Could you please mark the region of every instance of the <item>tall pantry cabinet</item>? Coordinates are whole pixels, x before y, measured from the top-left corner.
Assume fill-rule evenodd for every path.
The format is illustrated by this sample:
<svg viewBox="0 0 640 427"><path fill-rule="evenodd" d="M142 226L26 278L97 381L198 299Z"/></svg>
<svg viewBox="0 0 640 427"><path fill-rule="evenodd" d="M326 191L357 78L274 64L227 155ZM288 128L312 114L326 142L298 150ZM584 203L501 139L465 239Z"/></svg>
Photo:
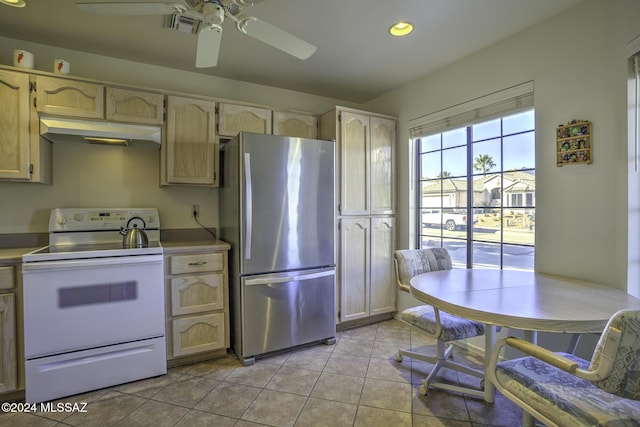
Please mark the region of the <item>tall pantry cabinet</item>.
<svg viewBox="0 0 640 427"><path fill-rule="evenodd" d="M320 138L336 140L337 172L336 186L338 219L338 290L338 322L347 322L393 312L396 308L396 294L393 264L393 253L395 246L395 165L396 118L341 107L337 107L320 117Z"/></svg>

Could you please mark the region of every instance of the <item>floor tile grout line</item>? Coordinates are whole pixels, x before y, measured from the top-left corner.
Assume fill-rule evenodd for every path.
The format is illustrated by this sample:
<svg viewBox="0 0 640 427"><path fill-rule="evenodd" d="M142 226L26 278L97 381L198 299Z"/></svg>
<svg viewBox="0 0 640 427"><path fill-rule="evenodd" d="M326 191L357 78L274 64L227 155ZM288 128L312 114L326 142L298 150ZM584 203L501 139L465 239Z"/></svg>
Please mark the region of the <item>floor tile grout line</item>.
<svg viewBox="0 0 640 427"><path fill-rule="evenodd" d="M198 409L196 407L208 394L223 382L234 384L243 384L241 383L234 383L227 380L228 373L222 378L210 378L206 373L200 372L196 375L195 372L181 371L172 379L170 383L162 386L149 396L141 396L134 393L117 390L110 388L104 390L117 393L120 395L127 395L143 399L143 403L132 410L117 422L121 422L145 404L152 401L186 409L186 413L175 422L178 423L191 411L197 411L206 412L228 418L239 422L245 414L246 409L239 418ZM191 406L185 406L178 404L158 400L156 397L165 390L172 385L178 383L182 380L187 380L194 378L201 378L217 382L216 385L207 393ZM384 337L389 337L394 331L390 328L383 329L379 324L376 330L375 337L372 344L372 350L366 358L366 368L363 377L357 376L353 376L363 380L362 386L360 390L358 401L355 405L356 410L352 424L354 426L361 408L367 407L379 409L386 409L363 404L364 387L371 369L371 364L374 359L385 359L384 357L378 357L373 355L373 350L376 346L376 343L387 342ZM342 402L320 397L316 397L312 396L320 378L323 374L327 373L336 375L337 373L327 371L328 364L334 354L339 356L343 355L347 356L352 354L348 352L342 353L334 351L337 346L333 346L331 351L322 351L321 353L328 353L322 364L322 369L318 371L318 375L308 393L303 395L287 391L275 390L274 391L291 394L299 396L304 396L304 402L295 417L294 424L299 421L305 409L313 398L333 402ZM411 392L409 397L411 402L409 415L412 423L417 413L416 414L415 386L413 382L417 367L415 361L411 360L409 365L410 377L408 382ZM273 390L267 388L269 384L278 373L288 368L301 369L306 369L299 365L290 366L286 365L286 361L290 358L292 353L291 353L279 363L269 365L277 368L265 383L255 388L261 389L258 395L266 390ZM462 395L465 407L466 417L466 423L473 423L471 416L470 400L467 396ZM413 346L417 337L415 331L409 330L409 346ZM36 415L43 419L54 421L61 424L66 424L65 419L61 420L52 419ZM461 383L461 376L454 372L456 375L455 379L457 383ZM399 343L394 343L393 346L404 347L404 345ZM360 339L356 336L347 336L348 339ZM390 409L391 411L408 414L407 412ZM100 400L103 395L96 398L93 402ZM254 398L247 408L247 409L255 402ZM439 419L449 419L445 417L435 417ZM383 380L387 381L388 379L377 378L377 380ZM237 369L242 366L237 366L232 369ZM422 376L422 369L418 374ZM391 360L390 356L385 358ZM388 342L385 346L389 346Z"/></svg>

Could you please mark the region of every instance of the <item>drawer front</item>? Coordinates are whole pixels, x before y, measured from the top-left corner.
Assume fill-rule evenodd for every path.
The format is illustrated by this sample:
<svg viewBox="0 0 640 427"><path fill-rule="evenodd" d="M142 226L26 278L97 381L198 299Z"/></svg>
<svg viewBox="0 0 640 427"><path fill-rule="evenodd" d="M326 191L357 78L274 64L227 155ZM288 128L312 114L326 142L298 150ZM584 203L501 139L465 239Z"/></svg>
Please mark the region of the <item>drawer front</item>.
<svg viewBox="0 0 640 427"><path fill-rule="evenodd" d="M223 253L204 253L202 254L178 255L170 256L170 274L195 273L209 271L219 271L223 269Z"/></svg>
<svg viewBox="0 0 640 427"><path fill-rule="evenodd" d="M0 289L11 289L16 287L15 266L5 266L0 268Z"/></svg>
<svg viewBox="0 0 640 427"><path fill-rule="evenodd" d="M170 279L171 295L172 316L198 313L216 310L222 310L224 307L224 297L223 274L212 274L208 275L189 276Z"/></svg>
<svg viewBox="0 0 640 427"><path fill-rule="evenodd" d="M224 315L221 313L175 319L172 322L172 332L173 354L174 357L215 350L225 348L225 328Z"/></svg>

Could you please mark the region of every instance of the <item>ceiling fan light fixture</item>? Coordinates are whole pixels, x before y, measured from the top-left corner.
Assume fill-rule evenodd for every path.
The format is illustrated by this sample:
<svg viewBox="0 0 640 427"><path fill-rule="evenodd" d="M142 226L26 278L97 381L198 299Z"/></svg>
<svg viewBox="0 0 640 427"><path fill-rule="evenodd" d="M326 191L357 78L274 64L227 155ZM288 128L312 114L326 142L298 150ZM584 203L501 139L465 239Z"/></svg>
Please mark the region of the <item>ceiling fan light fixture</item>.
<svg viewBox="0 0 640 427"><path fill-rule="evenodd" d="M224 22L225 14L224 9L221 5L214 3L207 3L203 6L202 13L203 17L209 24L216 25L220 25Z"/></svg>
<svg viewBox="0 0 640 427"><path fill-rule="evenodd" d="M404 21L399 21L391 26L389 29L389 34L396 37L400 37L405 36L409 34L413 31L414 27L410 22Z"/></svg>
<svg viewBox="0 0 640 427"><path fill-rule="evenodd" d="M0 3L10 6L19 8L27 6L24 0L0 0Z"/></svg>

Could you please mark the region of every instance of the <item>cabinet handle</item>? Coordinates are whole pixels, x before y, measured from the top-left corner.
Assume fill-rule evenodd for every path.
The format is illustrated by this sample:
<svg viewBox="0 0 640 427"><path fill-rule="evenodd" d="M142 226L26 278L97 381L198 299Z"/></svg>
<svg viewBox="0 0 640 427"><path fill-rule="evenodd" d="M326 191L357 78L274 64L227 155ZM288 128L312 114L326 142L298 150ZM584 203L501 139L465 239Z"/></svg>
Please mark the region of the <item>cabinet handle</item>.
<svg viewBox="0 0 640 427"><path fill-rule="evenodd" d="M207 264L207 261L199 261L197 262L191 262L187 264L190 266L198 266Z"/></svg>

